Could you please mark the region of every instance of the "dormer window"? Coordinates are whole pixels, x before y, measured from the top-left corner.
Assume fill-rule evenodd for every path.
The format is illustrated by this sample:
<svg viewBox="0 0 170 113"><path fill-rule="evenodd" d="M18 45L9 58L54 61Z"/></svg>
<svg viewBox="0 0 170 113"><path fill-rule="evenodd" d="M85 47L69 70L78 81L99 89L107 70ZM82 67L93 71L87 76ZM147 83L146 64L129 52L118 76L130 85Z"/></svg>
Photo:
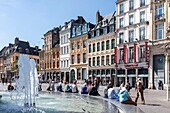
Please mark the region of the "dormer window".
<svg viewBox="0 0 170 113"><path fill-rule="evenodd" d="M78 29L78 30L77 34L80 35L81 35L81 30L82 32L81 27L83 26L79 26Z"/></svg>
<svg viewBox="0 0 170 113"><path fill-rule="evenodd" d="M83 33L87 33L88 29L87 28L87 24L84 24L83 29Z"/></svg>
<svg viewBox="0 0 170 113"><path fill-rule="evenodd" d="M103 33L104 35L107 34L107 27L104 27L103 29Z"/></svg>
<svg viewBox="0 0 170 113"><path fill-rule="evenodd" d="M72 36L74 37L76 33L76 31L75 33L76 29L77 28L73 27L72 32Z"/></svg>
<svg viewBox="0 0 170 113"><path fill-rule="evenodd" d="M20 53L21 51L22 53L22 48L21 47L18 48Z"/></svg>
<svg viewBox="0 0 170 113"><path fill-rule="evenodd" d="M27 54L28 52L29 54L29 49L28 48L25 49Z"/></svg>
<svg viewBox="0 0 170 113"><path fill-rule="evenodd" d="M100 34L100 29L97 29L96 32L96 36L99 36Z"/></svg>

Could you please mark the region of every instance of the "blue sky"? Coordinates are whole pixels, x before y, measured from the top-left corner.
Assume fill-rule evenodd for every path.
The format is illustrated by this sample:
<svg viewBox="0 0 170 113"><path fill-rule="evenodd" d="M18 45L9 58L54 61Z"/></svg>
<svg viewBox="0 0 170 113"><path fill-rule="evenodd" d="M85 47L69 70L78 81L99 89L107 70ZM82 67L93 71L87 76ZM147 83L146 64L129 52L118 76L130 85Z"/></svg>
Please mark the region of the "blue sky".
<svg viewBox="0 0 170 113"><path fill-rule="evenodd" d="M44 33L53 28L64 24L64 22L68 21L71 19L76 19L78 15L79 16L83 16L84 17L86 21L90 22L95 23L95 19L96 11L99 10L102 16L103 15L104 16L115 11L115 0L0 0L0 49L1 49L5 46L6 46L10 43L14 43L14 37L18 37L22 40L30 42L31 46L36 46L34 45L42 46L43 42L42 38Z"/></svg>

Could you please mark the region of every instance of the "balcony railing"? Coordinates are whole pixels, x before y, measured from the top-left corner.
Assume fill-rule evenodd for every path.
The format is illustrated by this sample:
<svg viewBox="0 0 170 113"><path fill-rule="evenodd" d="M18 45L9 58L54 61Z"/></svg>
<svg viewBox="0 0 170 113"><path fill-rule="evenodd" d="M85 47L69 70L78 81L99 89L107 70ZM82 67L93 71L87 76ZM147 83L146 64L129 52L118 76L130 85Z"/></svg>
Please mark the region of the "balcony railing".
<svg viewBox="0 0 170 113"><path fill-rule="evenodd" d="M155 16L155 20L160 20L164 19L164 14L160 14Z"/></svg>
<svg viewBox="0 0 170 113"><path fill-rule="evenodd" d="M125 11L121 10L120 9L119 14L121 14Z"/></svg>
<svg viewBox="0 0 170 113"><path fill-rule="evenodd" d="M140 22L145 22L145 19L140 19Z"/></svg>
<svg viewBox="0 0 170 113"><path fill-rule="evenodd" d="M147 60L144 58L140 58L140 62L145 62Z"/></svg>
<svg viewBox="0 0 170 113"><path fill-rule="evenodd" d="M134 61L134 59L130 58L129 61L129 63L133 63Z"/></svg>
<svg viewBox="0 0 170 113"><path fill-rule="evenodd" d="M129 10L133 10L135 8L131 6L130 8L129 6Z"/></svg>
<svg viewBox="0 0 170 113"><path fill-rule="evenodd" d="M145 6L145 2L141 2L140 5L140 7Z"/></svg>
<svg viewBox="0 0 170 113"><path fill-rule="evenodd" d="M124 63L122 59L119 59L119 64L123 64Z"/></svg>

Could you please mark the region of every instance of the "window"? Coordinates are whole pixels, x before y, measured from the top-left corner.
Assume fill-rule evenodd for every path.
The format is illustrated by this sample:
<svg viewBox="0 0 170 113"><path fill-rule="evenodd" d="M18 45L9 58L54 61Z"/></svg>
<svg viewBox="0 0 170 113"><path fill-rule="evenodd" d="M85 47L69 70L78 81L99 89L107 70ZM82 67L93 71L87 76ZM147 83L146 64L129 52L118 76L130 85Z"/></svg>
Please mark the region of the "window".
<svg viewBox="0 0 170 113"><path fill-rule="evenodd" d="M93 57L93 66L95 66L95 57Z"/></svg>
<svg viewBox="0 0 170 113"><path fill-rule="evenodd" d="M67 67L69 67L69 61L67 59Z"/></svg>
<svg viewBox="0 0 170 113"><path fill-rule="evenodd" d="M89 53L91 53L91 43L89 46Z"/></svg>
<svg viewBox="0 0 170 113"><path fill-rule="evenodd" d="M92 31L91 34L91 38L96 37L94 35L94 31Z"/></svg>
<svg viewBox="0 0 170 113"><path fill-rule="evenodd" d="M131 47L129 50L129 56L130 54L129 59L134 59L134 48Z"/></svg>
<svg viewBox="0 0 170 113"><path fill-rule="evenodd" d="M99 36L100 34L100 29L97 29L96 32L96 36Z"/></svg>
<svg viewBox="0 0 170 113"><path fill-rule="evenodd" d="M93 45L93 52L95 52L95 42Z"/></svg>
<svg viewBox="0 0 170 113"><path fill-rule="evenodd" d="M124 39L124 33L119 33L119 44L123 43Z"/></svg>
<svg viewBox="0 0 170 113"><path fill-rule="evenodd" d="M140 7L144 6L145 4L145 0L140 0Z"/></svg>
<svg viewBox="0 0 170 113"><path fill-rule="evenodd" d="M80 49L80 42L77 42L77 49Z"/></svg>
<svg viewBox="0 0 170 113"><path fill-rule="evenodd" d="M74 43L72 43L72 50L74 50Z"/></svg>
<svg viewBox="0 0 170 113"><path fill-rule="evenodd" d="M106 43L106 49L107 51L110 47L109 41L110 42L111 41L107 40Z"/></svg>
<svg viewBox="0 0 170 113"><path fill-rule="evenodd" d="M106 65L109 65L109 55L107 55L106 58Z"/></svg>
<svg viewBox="0 0 170 113"><path fill-rule="evenodd" d="M104 41L102 41L102 52L105 48L103 47L105 46Z"/></svg>
<svg viewBox="0 0 170 113"><path fill-rule="evenodd" d="M123 27L123 23L124 19L122 18L120 18L119 21L119 28L122 28Z"/></svg>
<svg viewBox="0 0 170 113"><path fill-rule="evenodd" d="M133 10L134 8L134 0L130 0L129 3L129 10Z"/></svg>
<svg viewBox="0 0 170 113"><path fill-rule="evenodd" d="M61 54L63 54L63 47L61 47Z"/></svg>
<svg viewBox="0 0 170 113"><path fill-rule="evenodd" d="M100 51L100 42L98 42L97 45L97 51Z"/></svg>
<svg viewBox="0 0 170 113"><path fill-rule="evenodd" d="M123 49L120 49L120 59L123 60Z"/></svg>
<svg viewBox="0 0 170 113"><path fill-rule="evenodd" d="M97 66L101 65L100 64L100 57L97 57Z"/></svg>
<svg viewBox="0 0 170 113"><path fill-rule="evenodd" d="M64 52L63 52L65 55L66 51L66 47L64 45Z"/></svg>
<svg viewBox="0 0 170 113"><path fill-rule="evenodd" d="M111 55L111 64L114 64L114 55Z"/></svg>
<svg viewBox="0 0 170 113"><path fill-rule="evenodd" d="M69 47L67 45L67 55L69 52Z"/></svg>
<svg viewBox="0 0 170 113"><path fill-rule="evenodd" d="M74 55L72 55L72 64L74 64Z"/></svg>
<svg viewBox="0 0 170 113"><path fill-rule="evenodd" d="M64 34L63 43L65 43L65 36Z"/></svg>
<svg viewBox="0 0 170 113"><path fill-rule="evenodd" d="M65 64L66 62L64 59L64 67L67 65Z"/></svg>
<svg viewBox="0 0 170 113"><path fill-rule="evenodd" d="M81 31L82 27L82 26L79 26L78 29L78 35L82 35L81 34L82 29Z"/></svg>
<svg viewBox="0 0 170 113"><path fill-rule="evenodd" d="M139 27L139 36L140 40L144 40L145 38L145 27L141 27L140 29Z"/></svg>
<svg viewBox="0 0 170 113"><path fill-rule="evenodd" d="M63 67L63 61L61 61L61 67Z"/></svg>
<svg viewBox="0 0 170 113"><path fill-rule="evenodd" d="M83 48L86 48L86 40L83 40Z"/></svg>
<svg viewBox="0 0 170 113"><path fill-rule="evenodd" d="M163 24L159 24L157 25L156 26L156 40L163 39L164 35L164 28L163 30L164 26Z"/></svg>
<svg viewBox="0 0 170 113"><path fill-rule="evenodd" d="M115 39L112 39L111 42L111 49L114 49L115 45Z"/></svg>
<svg viewBox="0 0 170 113"><path fill-rule="evenodd" d="M91 66L91 58L89 58L89 66Z"/></svg>
<svg viewBox="0 0 170 113"><path fill-rule="evenodd" d="M83 53L83 63L86 63L86 53Z"/></svg>
<svg viewBox="0 0 170 113"><path fill-rule="evenodd" d="M133 15L129 15L129 25L132 25L134 20L133 19Z"/></svg>
<svg viewBox="0 0 170 113"><path fill-rule="evenodd" d="M133 42L134 40L134 30L130 30L129 33L129 42Z"/></svg>
<svg viewBox="0 0 170 113"><path fill-rule="evenodd" d="M87 31L87 24L84 24L83 29L83 33L86 33Z"/></svg>
<svg viewBox="0 0 170 113"><path fill-rule="evenodd" d="M107 34L107 27L104 27L103 30L103 34Z"/></svg>
<svg viewBox="0 0 170 113"><path fill-rule="evenodd" d="M101 59L101 65L104 65L104 56L102 56Z"/></svg>
<svg viewBox="0 0 170 113"><path fill-rule="evenodd" d="M124 11L124 5L122 4L120 4L119 9L119 14L122 14Z"/></svg>
<svg viewBox="0 0 170 113"><path fill-rule="evenodd" d="M163 17L163 12L164 14L163 7L164 9L163 4L160 5L156 6L156 14L155 19L161 19L159 18Z"/></svg>
<svg viewBox="0 0 170 113"><path fill-rule="evenodd" d="M78 54L77 57L77 62L79 65L80 61L80 54Z"/></svg>
<svg viewBox="0 0 170 113"><path fill-rule="evenodd" d="M63 36L61 36L61 44L63 44Z"/></svg>
<svg viewBox="0 0 170 113"><path fill-rule="evenodd" d="M109 29L110 27L109 32L114 32L114 25L110 25Z"/></svg>
<svg viewBox="0 0 170 113"><path fill-rule="evenodd" d="M145 11L141 11L143 12L140 12L140 22L145 22Z"/></svg>
<svg viewBox="0 0 170 113"><path fill-rule="evenodd" d="M145 58L145 46L141 46L140 49L140 56L141 58Z"/></svg>

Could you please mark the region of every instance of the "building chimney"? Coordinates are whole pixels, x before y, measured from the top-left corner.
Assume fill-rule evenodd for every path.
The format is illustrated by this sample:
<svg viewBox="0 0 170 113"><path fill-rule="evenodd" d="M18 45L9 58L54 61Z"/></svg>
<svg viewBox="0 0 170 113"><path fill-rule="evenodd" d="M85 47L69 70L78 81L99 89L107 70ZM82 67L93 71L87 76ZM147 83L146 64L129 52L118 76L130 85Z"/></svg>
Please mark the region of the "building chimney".
<svg viewBox="0 0 170 113"><path fill-rule="evenodd" d="M80 24L83 24L85 21L83 17L82 16L78 16L78 20Z"/></svg>
<svg viewBox="0 0 170 113"><path fill-rule="evenodd" d="M98 22L102 20L102 16L100 14L99 9L96 13L96 24L98 24Z"/></svg>
<svg viewBox="0 0 170 113"><path fill-rule="evenodd" d="M17 45L19 42L19 38L17 36L15 39L15 44Z"/></svg>

